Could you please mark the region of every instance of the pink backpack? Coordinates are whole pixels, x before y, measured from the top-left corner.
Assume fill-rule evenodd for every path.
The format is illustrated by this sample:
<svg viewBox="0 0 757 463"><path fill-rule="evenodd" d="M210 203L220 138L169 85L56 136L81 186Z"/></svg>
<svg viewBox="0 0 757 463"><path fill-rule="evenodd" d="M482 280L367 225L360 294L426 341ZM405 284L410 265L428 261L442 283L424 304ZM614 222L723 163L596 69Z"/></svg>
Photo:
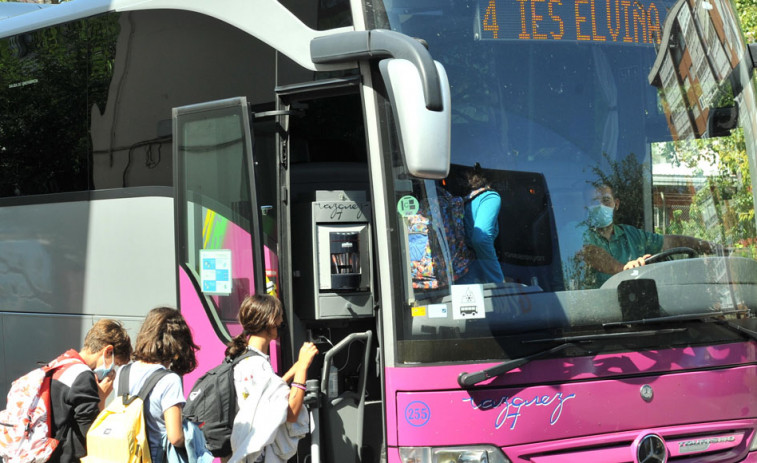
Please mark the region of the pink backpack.
<svg viewBox="0 0 757 463"><path fill-rule="evenodd" d="M57 371L78 363L83 363L80 359L65 353L48 364L32 371L14 381L8 394L6 408L0 412L0 455L5 463L42 463L47 461L60 442L51 435L50 408L50 396L52 376Z"/></svg>

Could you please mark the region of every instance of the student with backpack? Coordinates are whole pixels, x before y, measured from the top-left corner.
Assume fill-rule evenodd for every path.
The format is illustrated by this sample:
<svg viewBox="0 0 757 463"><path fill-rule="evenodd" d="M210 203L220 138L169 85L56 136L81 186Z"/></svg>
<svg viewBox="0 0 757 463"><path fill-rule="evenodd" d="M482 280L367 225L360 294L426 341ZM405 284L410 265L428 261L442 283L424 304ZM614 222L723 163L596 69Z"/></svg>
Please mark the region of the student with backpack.
<svg viewBox="0 0 757 463"><path fill-rule="evenodd" d="M498 222L501 204L501 197L491 186L477 162L471 171L466 174L468 184L470 191L465 198L465 234L467 244L474 250L476 259L471 267L471 271L460 283L503 283L505 279L497 255L494 244L499 232L499 226Z"/></svg>
<svg viewBox="0 0 757 463"><path fill-rule="evenodd" d="M234 367L234 383L239 410L234 421L231 437L232 456L226 461L233 462L268 462L287 461L296 451L296 440L308 431L308 414L303 405L308 369L318 351L313 343L307 342L301 347L297 362L281 377L277 376L269 362L269 343L278 338L278 330L283 322L283 309L280 300L270 295L251 295L241 303L238 318L244 330L229 343L226 354L231 359L251 353Z"/></svg>
<svg viewBox="0 0 757 463"><path fill-rule="evenodd" d="M175 447L183 447L185 439L182 423L182 408L185 402L181 376L195 370L197 364L195 352L200 348L194 344L191 332L184 318L179 311L166 307L152 309L147 315L137 336L133 357L134 362L124 367L119 371L115 381L117 397L127 393L132 396L137 395L150 376L158 371L169 371L154 386L148 396L141 398L147 403L144 414L151 457L153 462L162 461L164 451L163 444L164 437ZM128 391L120 387L121 375L128 375Z"/></svg>
<svg viewBox="0 0 757 463"><path fill-rule="evenodd" d="M113 389L114 366L128 363L132 350L129 335L123 326L115 320L103 319L95 323L85 336L83 348L78 352L73 349L67 351L43 367L35 370L14 382L8 397L8 408L0 413L0 422L5 423L0 428L0 456L8 463L21 463L44 460L49 453L49 462L58 463L78 462L86 453L85 435L93 422L103 408L107 397ZM31 416L38 418L30 423L31 433L25 434L24 421ZM40 400L23 395L37 394Z"/></svg>

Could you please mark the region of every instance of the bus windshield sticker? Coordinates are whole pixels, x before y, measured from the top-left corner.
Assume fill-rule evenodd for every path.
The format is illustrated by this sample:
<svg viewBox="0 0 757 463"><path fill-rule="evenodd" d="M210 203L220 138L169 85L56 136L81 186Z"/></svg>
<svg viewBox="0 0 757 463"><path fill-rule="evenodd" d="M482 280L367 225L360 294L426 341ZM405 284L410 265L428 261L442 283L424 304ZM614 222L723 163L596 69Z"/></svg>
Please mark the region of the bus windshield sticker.
<svg viewBox="0 0 757 463"><path fill-rule="evenodd" d="M204 249L200 251L201 273L201 283L202 291L207 294L218 295L227 295L231 294L232 286L232 277L231 273L232 269L231 262L232 257L230 249L210 250Z"/></svg>
<svg viewBox="0 0 757 463"><path fill-rule="evenodd" d="M407 217L415 215L418 213L420 206L418 200L414 197L410 195L406 195L399 199L397 206L397 210L400 215L404 217Z"/></svg>
<svg viewBox="0 0 757 463"><path fill-rule="evenodd" d="M448 309L446 304L430 304L427 306L428 318L447 318L448 314Z"/></svg>
<svg viewBox="0 0 757 463"><path fill-rule="evenodd" d="M426 306L415 306L411 308L411 313L412 317L421 317L426 316Z"/></svg>
<svg viewBox="0 0 757 463"><path fill-rule="evenodd" d="M568 3L555 0L478 0L478 14L474 34L475 40L521 40L574 42L645 46L660 44L666 13L675 3L669 0L637 0L633 2L621 0L583 0Z"/></svg>
<svg viewBox="0 0 757 463"><path fill-rule="evenodd" d="M451 294L453 315L453 319L457 320L466 319L476 319L485 318L485 311L482 285L478 284L471 284L467 285L451 285Z"/></svg>

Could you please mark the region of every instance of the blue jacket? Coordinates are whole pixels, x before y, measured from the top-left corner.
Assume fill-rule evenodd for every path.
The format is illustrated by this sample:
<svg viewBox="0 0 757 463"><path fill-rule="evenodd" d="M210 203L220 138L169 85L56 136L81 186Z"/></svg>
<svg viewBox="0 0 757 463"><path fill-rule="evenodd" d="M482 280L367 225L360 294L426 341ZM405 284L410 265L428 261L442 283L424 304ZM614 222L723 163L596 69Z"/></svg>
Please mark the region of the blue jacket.
<svg viewBox="0 0 757 463"><path fill-rule="evenodd" d="M483 282L491 282L500 283L504 281L504 276L494 248L494 241L499 234L498 220L501 204L501 197L496 191L486 190L465 203L465 230L468 243L475 252L477 261L472 265L477 274L477 278Z"/></svg>
<svg viewBox="0 0 757 463"><path fill-rule="evenodd" d="M165 450L165 460L162 462L158 461L152 463L212 463L214 458L211 453L207 450L204 436L197 424L184 420L183 425L185 444L183 448L176 448L169 442L166 436L163 437L163 447Z"/></svg>

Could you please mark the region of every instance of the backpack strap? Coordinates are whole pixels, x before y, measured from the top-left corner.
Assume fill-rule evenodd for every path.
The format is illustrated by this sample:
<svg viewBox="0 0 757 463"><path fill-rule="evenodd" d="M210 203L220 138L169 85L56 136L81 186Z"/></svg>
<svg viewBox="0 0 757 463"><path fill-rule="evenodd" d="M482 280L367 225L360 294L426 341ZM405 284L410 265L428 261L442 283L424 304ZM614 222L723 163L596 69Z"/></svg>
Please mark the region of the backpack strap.
<svg viewBox="0 0 757 463"><path fill-rule="evenodd" d="M145 402L147 402L148 397L156 385L163 377L174 373L164 368L160 368L152 373L151 373L139 391L137 395Z"/></svg>
<svg viewBox="0 0 757 463"><path fill-rule="evenodd" d="M132 364L130 363L121 368L119 375L119 380L118 387L122 397L124 405L128 405L137 397L141 398L147 404L147 399L152 390L164 376L173 373L166 369L160 368L152 373L150 375L142 386L137 394L133 395L129 395L129 372Z"/></svg>
<svg viewBox="0 0 757 463"><path fill-rule="evenodd" d="M228 357L225 358L225 361L232 364L232 366L235 366L243 359L251 357L255 355L259 355L256 351L248 349L246 349L245 352L232 359Z"/></svg>
<svg viewBox="0 0 757 463"><path fill-rule="evenodd" d="M52 393L52 379L56 372L63 371L76 364L81 364L86 365L80 357L71 355L69 350L42 367L45 373L45 377L43 381L43 388L47 388L50 394L49 398L51 399ZM73 407L69 412L68 418L64 422L56 431L53 438L61 442L70 428L71 430L71 423L74 418L73 415L74 412ZM53 414L51 402L48 409L47 420L48 429L52 430L54 426L54 419L52 415Z"/></svg>
<svg viewBox="0 0 757 463"><path fill-rule="evenodd" d="M464 200L465 204L470 202L478 196L488 191L494 191L490 186L486 186L473 191L466 196Z"/></svg>
<svg viewBox="0 0 757 463"><path fill-rule="evenodd" d="M122 394L123 405L127 406L138 397L143 400L144 414L149 413L149 405L148 398L153 389L163 377L174 373L164 368L160 368L151 373L136 395L131 396L128 394L129 388L129 371L132 364L130 363L121 368L119 379L119 390L127 391ZM151 452L148 435L147 443L148 445L148 451Z"/></svg>
<svg viewBox="0 0 757 463"><path fill-rule="evenodd" d="M129 374L130 368L132 364L130 363L120 368L119 374L118 390L124 398L128 397L129 385Z"/></svg>

